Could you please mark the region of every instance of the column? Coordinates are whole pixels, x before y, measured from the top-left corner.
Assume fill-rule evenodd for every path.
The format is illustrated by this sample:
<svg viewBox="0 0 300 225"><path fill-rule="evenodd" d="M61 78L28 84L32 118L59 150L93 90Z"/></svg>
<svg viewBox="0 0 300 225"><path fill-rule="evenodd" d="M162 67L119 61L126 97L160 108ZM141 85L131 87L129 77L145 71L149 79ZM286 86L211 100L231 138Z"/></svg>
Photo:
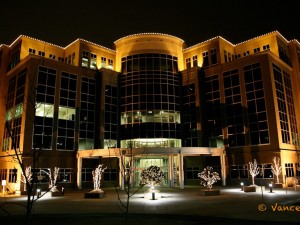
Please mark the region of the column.
<svg viewBox="0 0 300 225"><path fill-rule="evenodd" d="M184 189L184 176L183 161L183 156L184 155L180 154L178 156L179 163L178 161L179 169L179 183L180 189Z"/></svg>
<svg viewBox="0 0 300 225"><path fill-rule="evenodd" d="M125 163L125 157L126 156L122 155L119 158L118 156L119 160L119 169L120 167L119 174L119 184L120 190L124 190L124 184L125 174L123 174L124 172L124 166L126 166L122 164Z"/></svg>
<svg viewBox="0 0 300 225"><path fill-rule="evenodd" d="M169 176L169 185L170 187L174 187L174 169L173 165L174 163L174 159L173 155L169 155L168 158L168 166L169 174L168 172Z"/></svg>
<svg viewBox="0 0 300 225"><path fill-rule="evenodd" d="M226 165L225 154L222 153L220 156L221 169L222 185L225 186L226 186Z"/></svg>
<svg viewBox="0 0 300 225"><path fill-rule="evenodd" d="M77 185L78 189L81 189L82 187L82 157L78 156L77 157Z"/></svg>

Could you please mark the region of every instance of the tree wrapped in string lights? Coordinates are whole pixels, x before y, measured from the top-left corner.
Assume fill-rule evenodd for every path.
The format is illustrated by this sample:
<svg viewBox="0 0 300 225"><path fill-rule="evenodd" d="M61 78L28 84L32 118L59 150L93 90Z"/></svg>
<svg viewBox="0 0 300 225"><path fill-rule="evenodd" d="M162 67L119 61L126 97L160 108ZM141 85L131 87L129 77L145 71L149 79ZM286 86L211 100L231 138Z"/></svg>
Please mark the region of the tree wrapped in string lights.
<svg viewBox="0 0 300 225"><path fill-rule="evenodd" d="M98 191L102 189L100 189L101 183L102 175L104 171L105 171L107 167L103 168L103 165L101 164L93 171L92 172L93 177L94 191Z"/></svg>
<svg viewBox="0 0 300 225"><path fill-rule="evenodd" d="M207 166L202 172L198 173L198 177L202 179L204 179L199 183L202 184L204 186L206 186L210 191L212 188L213 184L219 180L220 180L220 177L218 173L213 171L213 168L209 166Z"/></svg>
<svg viewBox="0 0 300 225"><path fill-rule="evenodd" d="M31 166L27 166L29 167L25 167L25 172L24 174L22 170L21 177L21 181L24 185L24 192L28 189L26 188L27 184L27 182L30 184L32 180L32 177Z"/></svg>
<svg viewBox="0 0 300 225"><path fill-rule="evenodd" d="M161 185L164 177L164 173L161 171L159 167L155 166L151 166L146 169L143 170L140 176L140 184L141 186L146 185L150 185L150 189L145 193L145 197L146 199L150 199L150 195L148 194L151 194L153 200L160 198L160 195L156 195L154 194L160 192L154 189L155 184L156 185Z"/></svg>
<svg viewBox="0 0 300 225"><path fill-rule="evenodd" d="M159 167L155 166L151 166L146 169L143 170L140 176L141 177L140 184L143 185L149 185L152 187L156 185L161 185L164 177L164 173L161 171Z"/></svg>
<svg viewBox="0 0 300 225"><path fill-rule="evenodd" d="M275 157L273 159L274 165L275 166L271 165L271 169L274 176L275 175L276 177L276 182L278 185L279 181L279 176L282 172L282 168L280 164L280 159Z"/></svg>
<svg viewBox="0 0 300 225"><path fill-rule="evenodd" d="M253 163L251 162L249 162L249 172L252 178L252 183L253 187L255 185L254 180L255 177L259 174L261 170L257 163L257 162L255 158Z"/></svg>
<svg viewBox="0 0 300 225"><path fill-rule="evenodd" d="M49 178L49 188L51 192L59 192L59 189L58 191L56 184L57 186L57 181L59 174L59 172L60 168L58 167L54 167L53 169L49 169L49 174L48 172Z"/></svg>

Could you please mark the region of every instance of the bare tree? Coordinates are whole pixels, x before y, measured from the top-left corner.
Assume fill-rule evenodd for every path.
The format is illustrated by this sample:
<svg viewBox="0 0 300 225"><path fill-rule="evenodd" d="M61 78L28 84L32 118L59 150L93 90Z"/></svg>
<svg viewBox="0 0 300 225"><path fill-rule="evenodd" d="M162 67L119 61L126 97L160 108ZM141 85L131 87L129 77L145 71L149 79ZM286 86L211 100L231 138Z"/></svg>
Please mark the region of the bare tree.
<svg viewBox="0 0 300 225"><path fill-rule="evenodd" d="M274 165L274 167L272 163L271 168L272 172L276 177L276 183L279 183L279 176L282 172L282 168L280 164L280 159L275 157L273 159Z"/></svg>
<svg viewBox="0 0 300 225"><path fill-rule="evenodd" d="M24 189L26 189L27 198L26 202L24 206L26 208L25 217L25 225L30 224L31 215L35 202L46 194L51 189L47 189L43 194L37 194L39 182L36 178L38 177L37 170L41 157L43 153L43 146L36 143L36 111L39 105L36 101L36 80L37 70L36 73L28 73L34 76L26 74L24 80L22 77L22 81L24 81L24 87L27 82L29 83L27 92L19 93L20 95L19 101L20 101L19 105L10 106L6 108L6 115L4 115L5 121L5 132L6 137L10 140L10 147L5 152L7 157L8 157L20 168L21 172L22 182L24 185ZM31 129L29 133L33 132L32 133L32 147L25 149L24 146L22 150L18 143L18 139L21 134L17 127L14 124L13 120L17 118L26 118L26 128ZM3 204L0 208L8 214L11 214L5 210L4 206ZM8 102L8 98L6 94L4 94L5 102ZM14 114L17 110L15 109L18 108L18 117ZM28 174L29 170L28 169L30 165L31 175ZM43 64L43 58L42 60L42 66Z"/></svg>
<svg viewBox="0 0 300 225"><path fill-rule="evenodd" d="M256 159L255 158L253 163L251 162L249 162L249 172L252 178L252 185L255 185L254 180L255 177L259 174L261 169L258 167Z"/></svg>
<svg viewBox="0 0 300 225"><path fill-rule="evenodd" d="M133 152L132 146L128 146L130 147L125 150L120 149L115 149L115 151L119 151L114 154L120 156L120 166L119 168L122 182L121 187L118 184L114 183L115 190L117 194L117 203L121 210L124 212L125 216L125 225L129 224L128 223L128 218L130 202L130 198L138 192L144 187L144 184L141 184L136 188L131 187L133 186L132 180L133 176L136 171L136 169L134 165L134 161ZM125 199L122 198L123 194L125 194Z"/></svg>

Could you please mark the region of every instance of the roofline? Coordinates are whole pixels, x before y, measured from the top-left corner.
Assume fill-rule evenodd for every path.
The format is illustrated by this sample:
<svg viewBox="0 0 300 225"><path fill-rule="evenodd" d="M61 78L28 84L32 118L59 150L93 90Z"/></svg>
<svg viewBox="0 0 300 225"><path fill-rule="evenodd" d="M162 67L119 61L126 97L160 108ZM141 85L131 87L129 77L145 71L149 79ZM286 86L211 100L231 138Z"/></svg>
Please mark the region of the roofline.
<svg viewBox="0 0 300 225"><path fill-rule="evenodd" d="M182 39L178 37L172 35L161 33L150 32L148 33L139 33L128 35L118 39L115 41L114 42L115 45L117 41L118 42L122 40L127 38L136 36L149 35L158 35L165 36L177 39L178 40L179 40L184 43L185 41Z"/></svg>
<svg viewBox="0 0 300 225"><path fill-rule="evenodd" d="M77 42L78 41L82 42L86 42L86 43L94 45L98 47L100 47L113 52L117 52L114 50L106 47L92 42L81 38L79 38L69 44L63 49L65 49L71 45Z"/></svg>

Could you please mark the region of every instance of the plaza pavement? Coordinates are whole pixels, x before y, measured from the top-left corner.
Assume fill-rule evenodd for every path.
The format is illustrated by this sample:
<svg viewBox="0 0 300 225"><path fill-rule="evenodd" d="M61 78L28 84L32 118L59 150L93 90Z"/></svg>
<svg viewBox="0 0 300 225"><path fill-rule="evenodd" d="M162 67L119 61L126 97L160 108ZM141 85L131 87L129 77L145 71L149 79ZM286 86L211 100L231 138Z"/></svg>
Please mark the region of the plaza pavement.
<svg viewBox="0 0 300 225"><path fill-rule="evenodd" d="M133 225L139 224L146 225L185 225L208 224L212 225L223 224L235 224L250 225L254 224L275 225L279 225L300 224L300 190L296 190L292 188L284 189L273 189L272 194L267 187L262 193L260 189L256 192L244 192L238 187L214 187L214 189L220 189L220 196L201 196L198 191L204 188L188 186L184 189L159 187L161 199L153 200L145 199L144 194L145 188L137 193L130 197L130 202L128 218L128 224ZM52 197L49 192L35 203L32 219L32 225L120 225L125 224L125 215L119 203L116 192L114 188L102 188L105 194L103 198L95 199L84 198L84 193L90 190L66 191L64 196ZM23 225L25 210L21 205L25 203L26 196L11 196L9 197L0 197L0 203L2 210L0 210L0 225ZM120 198L126 202L126 196L124 191L120 191ZM11 216L6 216L8 212Z"/></svg>

